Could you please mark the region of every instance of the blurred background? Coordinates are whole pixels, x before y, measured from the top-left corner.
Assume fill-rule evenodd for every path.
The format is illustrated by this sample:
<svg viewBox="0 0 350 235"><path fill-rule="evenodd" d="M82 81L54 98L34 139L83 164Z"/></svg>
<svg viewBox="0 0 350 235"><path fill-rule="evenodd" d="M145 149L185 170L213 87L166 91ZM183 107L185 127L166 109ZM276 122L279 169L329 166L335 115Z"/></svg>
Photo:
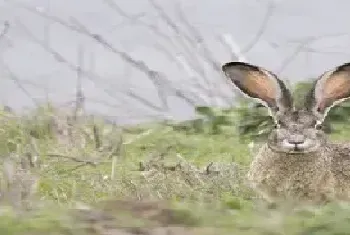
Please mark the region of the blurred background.
<svg viewBox="0 0 350 235"><path fill-rule="evenodd" d="M313 79L325 71L349 60L350 46L350 30L346 26L350 19L348 12L350 2L345 0L304 1L300 0L228 0L214 1L192 0L77 0L73 1L53 0L0 0L0 56L1 83L0 88L0 102L19 112L24 112L44 103L49 102L59 106L66 107L80 99L84 101L85 112L101 116L120 124L135 123L147 120L161 119L182 120L194 117L194 106L210 106L231 107L236 101L234 91L221 74L220 68L223 63L233 60L240 60L263 66L273 71L292 84L301 81Z"/></svg>

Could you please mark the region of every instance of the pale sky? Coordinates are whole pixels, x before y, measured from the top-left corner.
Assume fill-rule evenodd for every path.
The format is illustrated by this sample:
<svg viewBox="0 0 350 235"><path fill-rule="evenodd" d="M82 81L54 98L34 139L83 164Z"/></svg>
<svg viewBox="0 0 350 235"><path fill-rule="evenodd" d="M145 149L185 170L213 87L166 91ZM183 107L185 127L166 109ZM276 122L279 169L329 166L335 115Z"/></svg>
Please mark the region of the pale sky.
<svg viewBox="0 0 350 235"><path fill-rule="evenodd" d="M65 64L59 62L39 45L34 42L35 38L43 43L48 42L50 47L61 55L72 65L76 65L78 60L78 47L83 48L85 70L96 75L89 78L84 77L82 82L89 112L115 117L119 121L141 118L156 113L125 96L124 92L131 87L135 93L144 97L153 103L158 104L157 93L149 79L92 39L74 32L60 25L28 11L20 6L25 6L42 11L71 23L76 20L93 33L100 34L114 47L147 64L150 68L161 72L179 88L186 90L192 83L208 81L213 85L206 88L217 93L221 92L228 97L233 97L222 76L216 72L206 63L195 47L182 44L185 40L168 27L148 0L1 0L0 5L0 24L7 21L11 24L8 33L0 42L1 57L0 66L1 75L0 101L18 110L28 106L33 108L33 101L18 87L19 83L30 96L43 102L47 97L54 102L61 103L73 100L76 82L76 73ZM222 0L218 1L200 0L153 0L161 6L172 20L192 38L192 30L187 30L179 13L179 6L191 25L199 31L216 61L220 64L227 62L233 58L230 52L218 39L224 34L230 34L240 48L245 48L255 38L265 18L269 2L274 4L260 39L245 56L248 61L265 67L292 81L299 81L317 76L336 65L350 60L350 28L348 29L350 1L342 0L273 0ZM180 99L170 98L168 115L177 118L186 118L192 115L191 107ZM176 58L185 57L191 60L207 78L202 78L198 74L196 79L180 67ZM107 1L114 1L128 16L134 16L134 20L122 16L106 4ZM301 43L310 38L315 39L301 47ZM289 63L285 62L297 51L299 47L299 51ZM156 28L160 34L154 33L149 26ZM8 73L7 68L11 70L12 76Z"/></svg>

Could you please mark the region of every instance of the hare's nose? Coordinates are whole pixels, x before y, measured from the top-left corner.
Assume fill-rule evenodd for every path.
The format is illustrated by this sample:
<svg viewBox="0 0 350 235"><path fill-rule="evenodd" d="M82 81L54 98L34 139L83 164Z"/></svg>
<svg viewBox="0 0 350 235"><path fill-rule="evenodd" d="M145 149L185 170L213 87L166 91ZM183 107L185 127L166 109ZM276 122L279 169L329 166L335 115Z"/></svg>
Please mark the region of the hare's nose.
<svg viewBox="0 0 350 235"><path fill-rule="evenodd" d="M304 143L305 141L305 139L303 135L295 134L293 135L291 135L288 141L291 144L295 144L295 145Z"/></svg>

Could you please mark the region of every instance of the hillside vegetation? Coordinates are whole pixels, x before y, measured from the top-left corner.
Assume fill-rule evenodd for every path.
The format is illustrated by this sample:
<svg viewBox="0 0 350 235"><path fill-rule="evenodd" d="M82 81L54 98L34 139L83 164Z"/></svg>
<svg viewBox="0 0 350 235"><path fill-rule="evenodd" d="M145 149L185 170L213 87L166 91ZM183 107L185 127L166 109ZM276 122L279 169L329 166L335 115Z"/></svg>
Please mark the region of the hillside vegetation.
<svg viewBox="0 0 350 235"><path fill-rule="evenodd" d="M252 137L256 135L243 136L239 133L243 112L242 108L227 110L218 110L201 107L197 109L202 118L181 123L144 124L130 127L119 127L93 117L75 117L45 106L26 116L18 117L11 113L4 111L0 113L1 194L0 221L0 234L16 235L65 234L109 234L113 235L136 234L282 234L350 234L350 206L346 204L330 204L317 208L305 208L293 209L288 205L271 206L262 201L245 184L244 176L253 154L259 144L258 140ZM339 128L329 137L336 140L346 139L350 132L345 128Z"/></svg>

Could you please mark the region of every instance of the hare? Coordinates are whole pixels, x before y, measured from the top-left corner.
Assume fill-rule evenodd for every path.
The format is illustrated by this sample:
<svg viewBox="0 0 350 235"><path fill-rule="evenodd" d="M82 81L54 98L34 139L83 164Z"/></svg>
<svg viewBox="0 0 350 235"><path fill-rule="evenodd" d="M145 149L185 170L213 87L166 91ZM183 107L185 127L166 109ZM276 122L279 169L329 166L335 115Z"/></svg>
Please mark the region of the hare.
<svg viewBox="0 0 350 235"><path fill-rule="evenodd" d="M250 186L267 201L274 203L278 201L295 200L302 202L323 203L335 200L345 201L350 199L350 144L333 143L328 140L323 130L323 123L328 111L335 105L350 97L350 63L346 63L324 73L314 82L312 88L305 97L304 107L295 107L291 93L283 82L273 73L261 67L243 62L228 62L222 66L222 70L227 78L244 94L266 106L275 123L275 127L271 132L265 143L260 147L249 168L247 178Z"/></svg>

